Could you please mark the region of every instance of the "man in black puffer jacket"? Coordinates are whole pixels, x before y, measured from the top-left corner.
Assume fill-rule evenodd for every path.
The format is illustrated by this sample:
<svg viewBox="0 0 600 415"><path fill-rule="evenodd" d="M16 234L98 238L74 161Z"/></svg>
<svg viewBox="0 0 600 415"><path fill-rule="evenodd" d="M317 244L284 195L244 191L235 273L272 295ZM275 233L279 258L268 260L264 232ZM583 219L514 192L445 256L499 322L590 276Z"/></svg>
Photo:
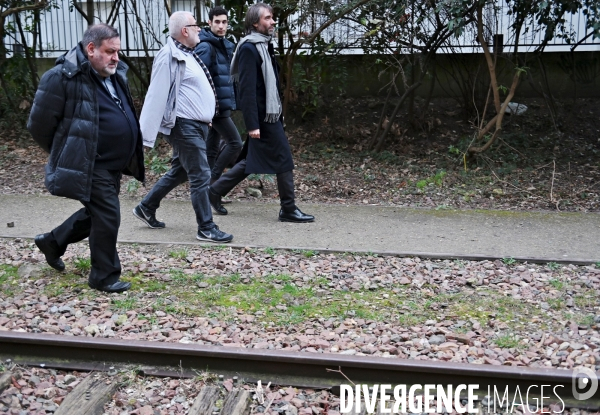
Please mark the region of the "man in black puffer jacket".
<svg viewBox="0 0 600 415"><path fill-rule="evenodd" d="M242 148L242 141L239 133L231 117L231 112L236 110L236 95L233 81L230 72L230 65L234 50L234 44L225 38L228 26L227 10L220 6L216 6L209 11L209 27L201 29L200 36L200 42L196 47L196 51L208 69L215 85L219 107L219 114L213 118L207 141L207 158L211 171L211 184L217 180L227 166L234 164ZM219 153L221 138L226 144Z"/></svg>
<svg viewBox="0 0 600 415"><path fill-rule="evenodd" d="M119 60L120 41L119 34L113 27L105 24L98 24L88 28L79 44L57 60L56 66L44 74L37 90L27 126L35 141L50 154L46 168L45 184L51 194L79 200L84 206L51 232L36 236L35 243L44 254L49 265L60 272L66 268L61 258L69 244L89 238L91 257L91 268L88 284L92 288L107 292L121 292L130 288L130 283L120 281L121 267L116 247L120 219L119 192L122 173L133 175L139 182L144 180L142 138L126 76L128 67Z"/></svg>

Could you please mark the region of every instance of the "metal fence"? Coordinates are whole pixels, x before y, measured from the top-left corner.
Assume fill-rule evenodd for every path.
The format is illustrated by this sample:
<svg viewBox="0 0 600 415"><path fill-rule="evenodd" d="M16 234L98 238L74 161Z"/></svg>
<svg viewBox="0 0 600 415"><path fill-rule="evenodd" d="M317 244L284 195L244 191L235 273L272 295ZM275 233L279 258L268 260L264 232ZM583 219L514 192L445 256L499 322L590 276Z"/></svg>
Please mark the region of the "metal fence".
<svg viewBox="0 0 600 415"><path fill-rule="evenodd" d="M95 22L104 22L113 25L120 33L123 52L130 56L145 56L144 41L150 55L159 50L166 41L167 36L168 18L164 0L117 0L115 1L94 1L94 8ZM56 6L40 14L41 25L36 55L47 57L56 57L73 48L82 37L88 25L81 13L73 6L70 0L55 0ZM172 12L179 11L190 11L197 17L199 22L207 20L208 13L204 0L167 0ZM19 39L9 36L4 39L8 49L17 52L22 51L23 47ZM85 3L81 2L79 3L85 11ZM31 35L27 44L32 45Z"/></svg>
<svg viewBox="0 0 600 415"><path fill-rule="evenodd" d="M486 37L490 44L496 39L502 38L505 52L513 48L518 41L519 51L529 51L541 45L543 40L544 33L536 23L530 21L525 24L518 39L514 38L511 28L515 17L508 12L509 8L505 0L497 0L488 3L484 12L484 29L486 33ZM569 43L562 38L556 37L547 44L545 51L551 52L568 51L579 42L576 51L600 51L600 39L589 36L590 31L586 29L587 18L583 12L565 15L565 26L571 37ZM364 52L357 46L367 30L357 22L350 19L346 21L338 21L323 32L323 39L327 42L334 42L342 48L358 53ZM467 53L481 53L482 51L476 37L475 27L471 26L461 36L449 38L439 52L444 53L452 53L456 51ZM310 33L322 24L326 22L329 17L326 13L316 13L302 20L295 33ZM431 20L425 24L425 30L435 31L434 17L430 16ZM406 16L415 15L416 8L410 6L405 10ZM393 42L388 45L388 50L397 47ZM399 52L410 52L405 49Z"/></svg>
<svg viewBox="0 0 600 415"><path fill-rule="evenodd" d="M116 0L116 1L95 1L95 20L113 24L120 31L123 52L130 56L144 56L147 48L150 57L166 42L166 31L168 19L165 3L174 11L183 10L190 11L196 15L199 22L207 21L207 8L204 0ZM69 0L56 0L56 6L41 14L41 28L37 44L36 56L54 57L68 51L81 39L87 23ZM324 42L334 42L339 50L346 53L364 53L358 45L365 32L364 27L358 23L350 20L342 20L330 26L321 34ZM586 35L586 16L582 13L567 16L566 25L573 35L570 44L559 38L552 39L545 51L569 51L572 45L580 41L577 51L600 51L600 40ZM486 10L486 28L490 39L497 34L503 35L505 48L509 48L515 44L515 39L510 38L512 18L507 12L507 7L504 0L499 0ZM477 53L481 51L473 31L466 30L461 37L449 39L440 52L449 53L458 50L464 52ZM312 32L329 18L326 13L315 13L308 16L291 16L295 21L293 32L295 36ZM530 50L541 44L543 35L533 24L529 24L518 39L522 50ZM20 39L8 35L5 39L5 44L16 53L23 49ZM85 8L85 2L78 3ZM33 43L28 39L28 45ZM144 40L147 44L145 49Z"/></svg>

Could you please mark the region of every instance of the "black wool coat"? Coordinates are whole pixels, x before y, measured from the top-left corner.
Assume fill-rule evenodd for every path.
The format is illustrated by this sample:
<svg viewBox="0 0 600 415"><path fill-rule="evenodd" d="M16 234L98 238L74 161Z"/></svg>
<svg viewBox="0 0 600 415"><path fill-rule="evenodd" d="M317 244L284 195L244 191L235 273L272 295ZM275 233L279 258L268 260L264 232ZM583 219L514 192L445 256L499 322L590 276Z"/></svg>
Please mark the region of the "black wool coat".
<svg viewBox="0 0 600 415"><path fill-rule="evenodd" d="M254 44L247 42L237 49L239 70L239 89L238 89L240 108L242 110L247 131L260 129L260 139L248 137L246 143L247 149L245 174L273 174L282 173L295 169L290 148L287 137L284 131L282 119L274 123L264 121L266 117L266 91L261 66L262 60ZM277 79L277 86L279 91L279 67L274 55L273 45L269 44L269 52L271 56L271 60Z"/></svg>

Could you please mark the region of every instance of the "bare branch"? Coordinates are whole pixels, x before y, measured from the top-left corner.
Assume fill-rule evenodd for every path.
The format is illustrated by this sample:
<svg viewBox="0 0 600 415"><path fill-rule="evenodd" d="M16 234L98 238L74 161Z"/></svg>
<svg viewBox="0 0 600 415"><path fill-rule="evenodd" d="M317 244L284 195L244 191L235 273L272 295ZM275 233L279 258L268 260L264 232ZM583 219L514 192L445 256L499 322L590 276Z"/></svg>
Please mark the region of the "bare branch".
<svg viewBox="0 0 600 415"><path fill-rule="evenodd" d="M338 366L338 370L330 369L326 368L326 371L329 372L339 373L345 378L354 386L355 386L355 383L353 382L342 372L341 367L342 366Z"/></svg>
<svg viewBox="0 0 600 415"><path fill-rule="evenodd" d="M88 17L86 12L78 5L76 1L73 1L72 4L77 11L81 14L84 19L84 20L88 21Z"/></svg>
<svg viewBox="0 0 600 415"><path fill-rule="evenodd" d="M10 15L18 13L25 11L34 10L44 9L47 5L47 0L40 0L42 1L37 1L33 4L15 7L4 10L0 15L1 18L5 18Z"/></svg>

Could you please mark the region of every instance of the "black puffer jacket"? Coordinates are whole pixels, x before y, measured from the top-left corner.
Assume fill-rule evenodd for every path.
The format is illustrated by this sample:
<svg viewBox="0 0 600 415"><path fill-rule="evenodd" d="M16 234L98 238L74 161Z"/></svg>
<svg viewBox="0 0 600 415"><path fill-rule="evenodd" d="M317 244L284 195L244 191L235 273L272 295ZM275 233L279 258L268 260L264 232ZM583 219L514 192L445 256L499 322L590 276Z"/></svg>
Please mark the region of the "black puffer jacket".
<svg viewBox="0 0 600 415"><path fill-rule="evenodd" d="M195 50L198 54L203 62L207 67L213 79L219 103L219 111L222 112L236 110L236 93L233 80L230 74L230 66L234 50L234 44L223 37L218 37L208 28L203 28L200 33L200 41Z"/></svg>
<svg viewBox="0 0 600 415"><path fill-rule="evenodd" d="M46 175L45 184L51 194L81 201L90 201L92 175L97 150L99 117L98 102L96 97L97 87L91 77L91 65L84 52L83 46L79 43L76 47L57 59L56 66L48 71L42 77L34 101L27 126L34 139L45 151L50 153L45 171ZM134 153L123 173L131 175L140 181L144 181L144 164L141 133L139 133ZM134 108L133 101L127 83L126 73L128 66L120 61L117 68L116 78L127 95L129 105Z"/></svg>

